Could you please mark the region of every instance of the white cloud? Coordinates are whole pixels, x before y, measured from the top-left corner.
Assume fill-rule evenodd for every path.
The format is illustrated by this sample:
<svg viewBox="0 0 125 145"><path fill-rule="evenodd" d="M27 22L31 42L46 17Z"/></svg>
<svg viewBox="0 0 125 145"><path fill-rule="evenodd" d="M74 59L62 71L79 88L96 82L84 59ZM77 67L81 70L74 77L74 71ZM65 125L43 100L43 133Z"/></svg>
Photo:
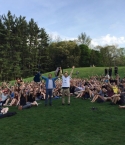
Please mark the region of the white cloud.
<svg viewBox="0 0 125 145"><path fill-rule="evenodd" d="M121 36L123 37L110 36L112 35L108 34L105 36L100 37L102 38L98 38L92 39L91 45L92 44L93 46L102 45L100 46L107 45L116 45L120 46L121 45L125 45L125 37Z"/></svg>
<svg viewBox="0 0 125 145"><path fill-rule="evenodd" d="M121 36L123 37L110 36L112 35L108 34L105 36L101 36L100 38L96 38L92 39L91 44L90 48L91 46L92 48L98 46L98 45L102 46L109 45L114 45L122 47L123 45L125 48L125 37ZM69 37L61 35L57 32L56 31L54 32L49 32L49 34L50 38L54 41L68 40L66 41L70 40L74 40L78 39L74 37L73 39L73 37Z"/></svg>
<svg viewBox="0 0 125 145"><path fill-rule="evenodd" d="M69 40L76 40L76 38L71 37L73 38L61 35L57 32L56 31L54 32L48 32L50 37L53 41L64 40L68 41Z"/></svg>

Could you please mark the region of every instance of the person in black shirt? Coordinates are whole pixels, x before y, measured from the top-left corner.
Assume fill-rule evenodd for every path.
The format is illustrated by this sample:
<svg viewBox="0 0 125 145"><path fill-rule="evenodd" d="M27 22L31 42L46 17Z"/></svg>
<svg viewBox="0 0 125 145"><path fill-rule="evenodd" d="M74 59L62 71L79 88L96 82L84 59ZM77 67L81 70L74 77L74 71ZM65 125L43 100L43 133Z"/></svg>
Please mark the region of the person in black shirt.
<svg viewBox="0 0 125 145"><path fill-rule="evenodd" d="M108 70L109 69L105 68L105 77L108 73Z"/></svg>
<svg viewBox="0 0 125 145"><path fill-rule="evenodd" d="M110 66L109 71L109 75L111 78L112 74L112 68Z"/></svg>
<svg viewBox="0 0 125 145"><path fill-rule="evenodd" d="M29 108L32 106L38 106L38 104L35 100L35 97L33 93L33 90L31 89L29 94L27 96L22 90L20 97L20 103L18 104L20 104L18 108L20 110L24 109ZM29 102L26 102L27 101Z"/></svg>
<svg viewBox="0 0 125 145"><path fill-rule="evenodd" d="M114 75L117 75L118 73L118 67L116 65L114 68Z"/></svg>

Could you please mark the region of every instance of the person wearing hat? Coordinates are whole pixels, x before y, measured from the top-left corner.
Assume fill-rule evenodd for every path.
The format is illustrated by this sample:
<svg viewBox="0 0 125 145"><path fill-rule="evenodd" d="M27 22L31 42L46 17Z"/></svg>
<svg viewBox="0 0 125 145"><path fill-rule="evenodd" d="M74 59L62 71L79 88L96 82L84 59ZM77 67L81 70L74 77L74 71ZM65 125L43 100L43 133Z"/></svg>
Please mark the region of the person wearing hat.
<svg viewBox="0 0 125 145"><path fill-rule="evenodd" d="M66 104L65 103L65 95L69 96L68 97L68 105L70 105L70 81L74 68L74 66L73 66L71 71L69 76L67 71L64 72L64 74L62 74L62 70L60 71L62 78L62 105Z"/></svg>

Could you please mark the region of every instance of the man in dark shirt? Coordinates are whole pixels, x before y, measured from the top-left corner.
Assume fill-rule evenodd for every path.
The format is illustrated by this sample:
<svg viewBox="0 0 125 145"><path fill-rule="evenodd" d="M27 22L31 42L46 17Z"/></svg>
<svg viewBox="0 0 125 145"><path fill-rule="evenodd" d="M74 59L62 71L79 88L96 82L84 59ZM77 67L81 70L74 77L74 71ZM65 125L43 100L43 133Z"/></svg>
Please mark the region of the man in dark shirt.
<svg viewBox="0 0 125 145"><path fill-rule="evenodd" d="M114 74L117 75L118 73L118 67L116 65L114 68Z"/></svg>
<svg viewBox="0 0 125 145"><path fill-rule="evenodd" d="M109 69L105 68L105 77L108 73L108 70Z"/></svg>
<svg viewBox="0 0 125 145"><path fill-rule="evenodd" d="M112 68L110 66L109 71L109 75L111 78L112 74Z"/></svg>

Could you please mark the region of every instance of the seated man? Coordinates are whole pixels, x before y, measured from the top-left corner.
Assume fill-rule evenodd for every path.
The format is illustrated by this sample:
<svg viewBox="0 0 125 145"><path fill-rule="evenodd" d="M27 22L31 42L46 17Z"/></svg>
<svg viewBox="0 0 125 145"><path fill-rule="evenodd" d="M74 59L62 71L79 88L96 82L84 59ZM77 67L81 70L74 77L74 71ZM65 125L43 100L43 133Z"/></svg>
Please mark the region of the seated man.
<svg viewBox="0 0 125 145"><path fill-rule="evenodd" d="M95 102L97 99L97 102L104 102L109 98L105 97L105 95L107 91L103 86L101 90L101 88L97 88L96 91L96 93L91 102Z"/></svg>

